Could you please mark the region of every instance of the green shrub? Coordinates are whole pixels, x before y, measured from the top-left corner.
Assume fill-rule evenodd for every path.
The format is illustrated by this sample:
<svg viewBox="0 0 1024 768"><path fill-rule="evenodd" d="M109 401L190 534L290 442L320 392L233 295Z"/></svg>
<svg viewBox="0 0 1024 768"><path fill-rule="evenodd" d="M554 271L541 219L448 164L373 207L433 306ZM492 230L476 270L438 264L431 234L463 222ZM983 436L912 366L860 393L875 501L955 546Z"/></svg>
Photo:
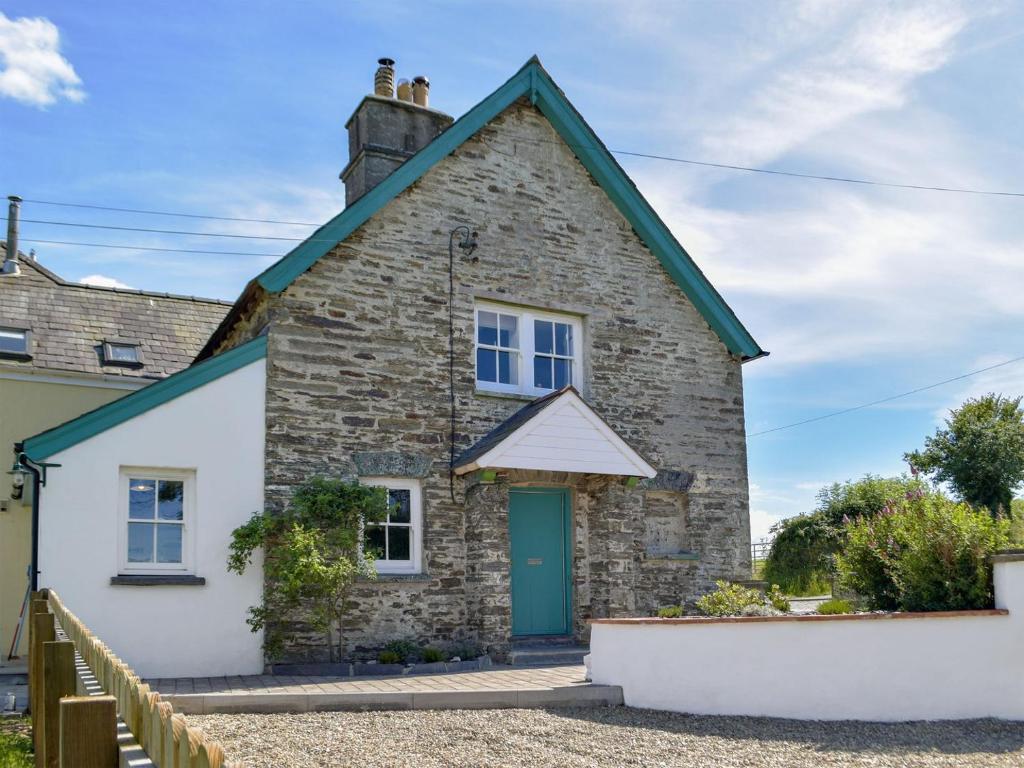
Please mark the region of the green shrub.
<svg viewBox="0 0 1024 768"><path fill-rule="evenodd" d="M459 642L461 643L455 643L449 646L448 655L449 659L457 657L462 661L466 661L476 659L484 654L483 649L472 643Z"/></svg>
<svg viewBox="0 0 1024 768"><path fill-rule="evenodd" d="M657 611L657 616L660 618L679 618L684 615L684 611L682 605L661 606Z"/></svg>
<svg viewBox="0 0 1024 768"><path fill-rule="evenodd" d="M439 649L432 647L427 647L422 650L421 658L424 663L434 663L446 661L446 654Z"/></svg>
<svg viewBox="0 0 1024 768"><path fill-rule="evenodd" d="M988 557L1008 543L1009 523L1000 516L994 518L984 509L975 510L965 503L957 503L938 495L912 495L907 498L892 502L877 516L850 521L846 526L846 546L836 559L841 586L863 597L870 609L917 611L962 610L987 608L993 605L992 573Z"/></svg>
<svg viewBox="0 0 1024 768"><path fill-rule="evenodd" d="M774 537L760 577L765 580L783 585L790 594L800 595L821 594L822 585L828 583L832 557L838 546L838 536L820 513L813 513L783 520L774 527Z"/></svg>
<svg viewBox="0 0 1024 768"><path fill-rule="evenodd" d="M402 663L402 659L397 652L388 650L382 650L378 655L378 662L381 664L397 664Z"/></svg>
<svg viewBox="0 0 1024 768"><path fill-rule="evenodd" d="M1020 547L1024 546L1024 499L1014 499L1011 508L1011 516L1009 534L1010 545L1014 547Z"/></svg>
<svg viewBox="0 0 1024 768"><path fill-rule="evenodd" d="M723 581L716 581L716 591L704 595L697 601L696 606L699 612L708 616L775 615L789 611L790 607L789 602L782 593L778 585L773 585L767 593L762 593L758 590Z"/></svg>
<svg viewBox="0 0 1024 768"><path fill-rule="evenodd" d="M248 624L253 632L264 630L264 649L269 658L279 658L300 627L308 624L322 632L332 661L340 661L346 646L341 631L351 588L359 578L373 579L377 577L373 553L362 548L365 523L383 520L388 514L387 490L329 478L313 477L296 488L286 509L278 514L255 512L249 521L232 532L228 570L242 575L250 567L256 550L263 549L263 603L249 608Z"/></svg>
<svg viewBox="0 0 1024 768"><path fill-rule="evenodd" d="M897 521L889 507L882 514L850 521L846 527L846 542L843 550L835 559L841 587L862 597L870 610L898 610L900 606L900 590L895 579L896 570L895 565L899 552Z"/></svg>
<svg viewBox="0 0 1024 768"><path fill-rule="evenodd" d="M842 548L844 541L844 520L877 515L890 500L925 491L927 486L916 478L904 476L888 478L867 475L861 479L824 487L817 495L817 505L814 512L784 520L773 527L774 537L761 578L780 585L790 595L807 595L829 593L834 570L833 558Z"/></svg>
<svg viewBox="0 0 1024 768"><path fill-rule="evenodd" d="M389 652L395 655L400 663L414 663L420 660L422 652L419 645L415 641L404 639L389 641L384 647L384 652Z"/></svg>
<svg viewBox="0 0 1024 768"><path fill-rule="evenodd" d="M765 594L765 598L768 604L773 608L778 611L785 613L789 612L791 607L789 599L784 595L778 584L772 584Z"/></svg>
<svg viewBox="0 0 1024 768"><path fill-rule="evenodd" d="M817 613L823 615L832 615L849 614L854 612L853 605L847 600L838 598L834 598L821 603L817 608Z"/></svg>

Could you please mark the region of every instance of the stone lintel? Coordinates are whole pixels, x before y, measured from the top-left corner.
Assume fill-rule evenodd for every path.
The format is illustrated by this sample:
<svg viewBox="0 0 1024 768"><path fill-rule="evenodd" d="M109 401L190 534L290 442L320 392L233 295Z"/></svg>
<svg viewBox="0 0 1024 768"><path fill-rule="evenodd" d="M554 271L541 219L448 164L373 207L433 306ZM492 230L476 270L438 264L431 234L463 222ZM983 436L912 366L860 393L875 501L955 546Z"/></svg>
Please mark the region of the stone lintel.
<svg viewBox="0 0 1024 768"><path fill-rule="evenodd" d="M353 459L360 477L384 477L423 478L429 476L432 465L432 459L424 454L383 451L378 452L357 452L353 454Z"/></svg>

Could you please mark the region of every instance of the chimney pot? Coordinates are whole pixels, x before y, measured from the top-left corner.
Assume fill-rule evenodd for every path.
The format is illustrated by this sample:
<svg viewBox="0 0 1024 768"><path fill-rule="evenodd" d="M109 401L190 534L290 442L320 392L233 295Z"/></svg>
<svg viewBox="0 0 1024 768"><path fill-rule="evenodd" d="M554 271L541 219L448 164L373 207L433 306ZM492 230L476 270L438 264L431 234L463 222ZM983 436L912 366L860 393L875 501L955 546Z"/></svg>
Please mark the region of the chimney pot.
<svg viewBox="0 0 1024 768"><path fill-rule="evenodd" d="M398 81L397 92L397 98L402 101L412 103L413 99L412 85L408 79L404 78Z"/></svg>
<svg viewBox="0 0 1024 768"><path fill-rule="evenodd" d="M428 107L430 83L428 77L420 75L413 78L413 102L419 106Z"/></svg>
<svg viewBox="0 0 1024 768"><path fill-rule="evenodd" d="M390 98L394 98L394 77L395 73L394 66L394 60L386 57L378 60L379 66L375 73L374 84L374 91L375 95Z"/></svg>

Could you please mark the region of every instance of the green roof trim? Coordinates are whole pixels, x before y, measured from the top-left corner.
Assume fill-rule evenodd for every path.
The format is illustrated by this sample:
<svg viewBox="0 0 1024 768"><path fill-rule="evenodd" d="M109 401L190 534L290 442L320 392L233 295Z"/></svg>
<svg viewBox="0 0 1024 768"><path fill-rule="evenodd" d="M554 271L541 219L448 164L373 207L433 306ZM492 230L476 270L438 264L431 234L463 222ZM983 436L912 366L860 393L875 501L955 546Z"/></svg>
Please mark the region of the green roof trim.
<svg viewBox="0 0 1024 768"><path fill-rule="evenodd" d="M419 179L437 163L454 151L519 98L525 96L538 108L619 210L730 351L743 359L752 359L766 354L717 292L582 117L574 108L534 56L507 82L479 103L384 180L255 279L268 292L279 293L395 197Z"/></svg>
<svg viewBox="0 0 1024 768"><path fill-rule="evenodd" d="M66 449L228 374L266 356L267 340L265 336L260 336L244 344L195 364L168 377L53 428L24 440L23 451L35 462L43 461Z"/></svg>

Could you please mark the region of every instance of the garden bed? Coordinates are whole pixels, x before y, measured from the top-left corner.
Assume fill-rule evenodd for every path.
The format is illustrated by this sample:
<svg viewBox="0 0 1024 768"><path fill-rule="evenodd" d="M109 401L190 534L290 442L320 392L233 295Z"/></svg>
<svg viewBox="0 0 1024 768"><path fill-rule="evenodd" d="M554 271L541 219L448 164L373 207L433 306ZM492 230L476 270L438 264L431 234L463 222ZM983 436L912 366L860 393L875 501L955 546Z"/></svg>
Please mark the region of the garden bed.
<svg viewBox="0 0 1024 768"><path fill-rule="evenodd" d="M371 676L439 674L476 671L490 668L492 664L490 657L485 655L473 660L403 664L386 664L371 662L337 663L289 663L268 665L266 674L279 675L350 677Z"/></svg>

